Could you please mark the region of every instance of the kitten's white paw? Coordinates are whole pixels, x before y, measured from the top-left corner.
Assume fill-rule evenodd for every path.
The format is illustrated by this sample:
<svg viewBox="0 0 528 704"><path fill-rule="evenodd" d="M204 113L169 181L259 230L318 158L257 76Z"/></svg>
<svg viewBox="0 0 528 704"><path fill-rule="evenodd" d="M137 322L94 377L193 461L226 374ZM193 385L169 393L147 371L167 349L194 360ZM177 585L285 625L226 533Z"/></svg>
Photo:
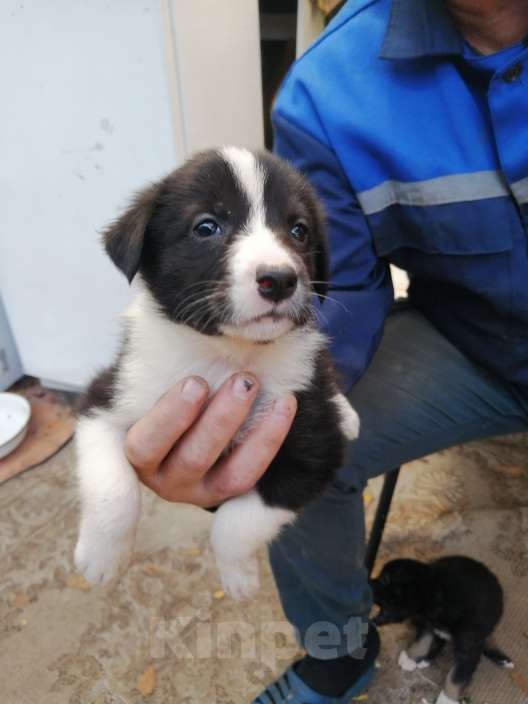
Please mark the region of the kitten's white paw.
<svg viewBox="0 0 528 704"><path fill-rule="evenodd" d="M446 695L444 691L442 691L436 700L435 704L459 704L458 700L453 700Z"/></svg>
<svg viewBox="0 0 528 704"><path fill-rule="evenodd" d="M108 536L103 536L91 533L82 532L75 547L74 560L76 570L89 582L95 585L103 585L108 583L128 566L133 551L134 537L130 536L116 540Z"/></svg>
<svg viewBox="0 0 528 704"><path fill-rule="evenodd" d="M402 650L400 653L398 661L399 666L403 671L411 672L417 669L418 665L416 661L409 657L406 651Z"/></svg>
<svg viewBox="0 0 528 704"><path fill-rule="evenodd" d="M246 599L252 596L258 591L260 584L258 569L258 562L256 558L250 558L245 561L219 561L218 565L221 581L225 591L235 600L241 600Z"/></svg>

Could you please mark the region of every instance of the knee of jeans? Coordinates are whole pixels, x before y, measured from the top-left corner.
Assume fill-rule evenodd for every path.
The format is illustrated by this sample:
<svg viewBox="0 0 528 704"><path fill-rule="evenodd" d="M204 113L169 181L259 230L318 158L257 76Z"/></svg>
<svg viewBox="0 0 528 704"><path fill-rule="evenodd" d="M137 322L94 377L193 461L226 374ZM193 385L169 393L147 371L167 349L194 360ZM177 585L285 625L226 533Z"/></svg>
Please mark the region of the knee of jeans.
<svg viewBox="0 0 528 704"><path fill-rule="evenodd" d="M334 499L353 500L356 495L361 495L366 487L367 482L365 478L365 473L361 468L353 467L343 467L334 481L329 485L328 490L329 495Z"/></svg>
<svg viewBox="0 0 528 704"><path fill-rule="evenodd" d="M346 486L359 492L364 490L369 479L390 471L394 466L398 466L399 457L392 457L395 453L393 449L389 452L380 451L380 444L372 434L367 432L356 441L348 443L345 450L342 466L337 475L337 480Z"/></svg>

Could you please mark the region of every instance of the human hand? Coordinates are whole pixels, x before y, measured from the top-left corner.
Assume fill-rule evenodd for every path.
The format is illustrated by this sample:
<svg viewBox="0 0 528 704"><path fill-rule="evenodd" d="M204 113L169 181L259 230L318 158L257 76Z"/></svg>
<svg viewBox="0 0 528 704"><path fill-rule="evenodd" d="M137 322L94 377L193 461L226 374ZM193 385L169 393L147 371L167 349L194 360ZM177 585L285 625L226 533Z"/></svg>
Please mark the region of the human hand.
<svg viewBox="0 0 528 704"><path fill-rule="evenodd" d="M297 406L295 397L290 395L278 400L247 437L225 457L222 453L245 420L259 389L258 380L249 373L239 373L227 380L207 405L208 385L199 377L190 377L177 384L158 400L151 410L130 428L125 439L125 453L141 481L161 497L169 501L189 503L204 507L214 506L231 497L245 493L251 489L268 467L282 444L292 424Z"/></svg>

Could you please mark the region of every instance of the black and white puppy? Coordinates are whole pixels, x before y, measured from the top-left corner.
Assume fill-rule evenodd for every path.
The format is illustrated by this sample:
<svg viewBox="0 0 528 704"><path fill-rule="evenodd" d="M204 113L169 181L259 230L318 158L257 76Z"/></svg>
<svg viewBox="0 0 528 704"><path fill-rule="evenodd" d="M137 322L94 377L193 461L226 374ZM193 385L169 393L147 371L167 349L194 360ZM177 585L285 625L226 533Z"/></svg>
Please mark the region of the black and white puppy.
<svg viewBox="0 0 528 704"><path fill-rule="evenodd" d="M299 173L272 155L231 147L199 154L165 178L137 195L131 207L105 232L105 249L118 268L138 287L137 296L124 314L124 341L114 364L91 383L77 427L78 470L82 507L80 533L75 552L76 567L90 582L106 583L126 564L133 548L140 509L140 490L135 472L127 460L123 449L126 430L149 410L170 385L192 374L206 379L213 394L235 371L250 371L260 380L260 390L250 417L233 442L237 443L273 402L290 391L296 395L299 407L291 430L279 453L253 491L223 503L213 517L211 542L224 587L235 598L247 597L259 586L255 550L275 537L282 527L294 520L298 511L325 488L341 464L345 442L358 436L359 419L339 390L326 350L327 340L317 327L311 303L314 294L325 297L328 259L322 214L313 190Z"/></svg>
<svg viewBox="0 0 528 704"><path fill-rule="evenodd" d="M398 559L385 564L377 579L371 580L374 602L380 606L379 615L373 620L376 625L410 621L416 630L416 637L408 649L401 652L399 662L401 668L408 671L428 667L448 640L453 642L455 663L447 678L442 692L437 699L437 704L451 704L459 701L472 678L482 654L501 667L513 668L512 661L491 642L491 636L501 618L503 610L503 590L497 578L483 563L464 556L451 556L442 558L428 564L408 559Z"/></svg>

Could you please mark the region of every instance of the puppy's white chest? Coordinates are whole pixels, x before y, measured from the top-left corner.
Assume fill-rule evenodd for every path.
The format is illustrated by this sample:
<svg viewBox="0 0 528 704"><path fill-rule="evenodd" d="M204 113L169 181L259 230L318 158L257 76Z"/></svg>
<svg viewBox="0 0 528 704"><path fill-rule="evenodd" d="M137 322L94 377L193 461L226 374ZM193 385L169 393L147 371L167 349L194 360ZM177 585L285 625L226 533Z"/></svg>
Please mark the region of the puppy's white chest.
<svg viewBox="0 0 528 704"><path fill-rule="evenodd" d="M251 421L277 398L306 389L312 382L316 356L325 341L323 336L317 331L308 329L300 331L294 331L284 338L267 345L249 345L244 341L225 340L221 338L214 341L212 353L209 348L197 365L195 373L206 379L213 394L231 376L239 372L249 372L255 376L259 384L259 392L253 407L250 419L245 428L251 425Z"/></svg>
<svg viewBox="0 0 528 704"><path fill-rule="evenodd" d="M192 375L200 376L206 380L213 395L230 376L238 372L251 372L258 380L260 388L252 415L257 414L277 398L308 388L312 381L317 356L327 340L319 331L310 328L296 329L270 344L256 344L223 336L214 337L201 334L186 326L173 323L136 303L128 312L130 334L120 373L120 405L128 417L127 422L143 414L172 386L182 379Z"/></svg>

